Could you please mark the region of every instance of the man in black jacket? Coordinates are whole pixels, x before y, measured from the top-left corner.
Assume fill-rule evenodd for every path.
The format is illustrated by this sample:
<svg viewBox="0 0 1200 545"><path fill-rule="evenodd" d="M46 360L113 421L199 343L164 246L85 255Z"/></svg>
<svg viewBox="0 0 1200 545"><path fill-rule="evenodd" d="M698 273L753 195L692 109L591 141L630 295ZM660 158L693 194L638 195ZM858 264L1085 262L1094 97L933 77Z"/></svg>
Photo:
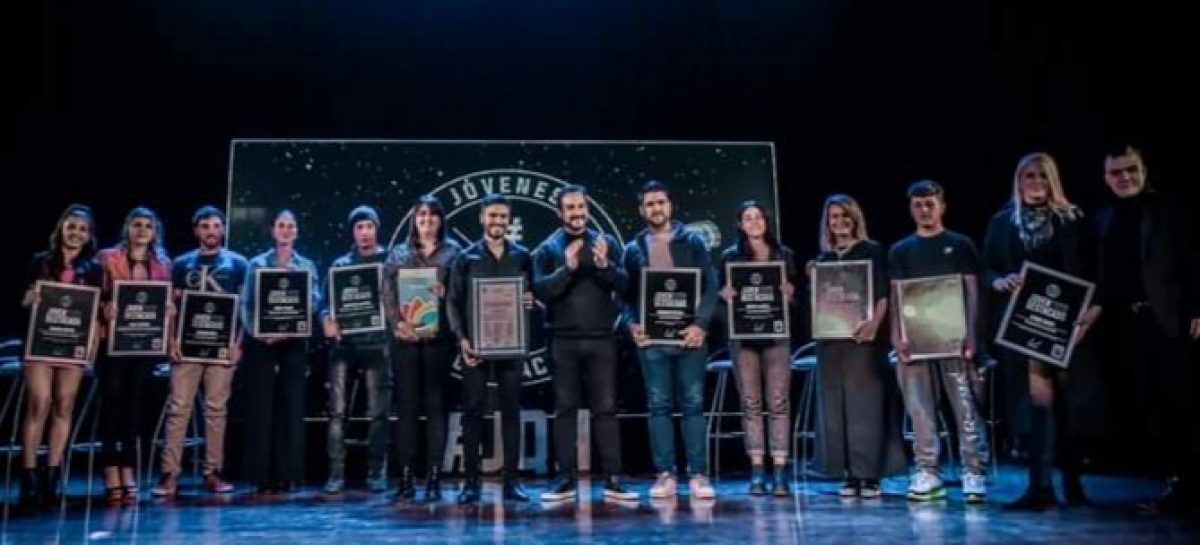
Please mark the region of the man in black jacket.
<svg viewBox="0 0 1200 545"><path fill-rule="evenodd" d="M686 455L690 497L702 500L714 499L717 493L706 476L707 450L703 412L704 383L707 361L706 335L717 306L719 288L716 271L707 247L699 235L673 219L673 209L668 187L659 181L648 181L638 194L639 212L647 227L626 244L623 260L631 281L627 291L623 319L636 345L646 386L651 450L657 477L649 492L651 498L664 499L677 495L674 431L672 418L676 397L682 417L682 434ZM641 299L641 271L648 268L658 269L691 268L700 270L700 295L693 322L678 332L682 343L678 346L655 344L648 336L640 320L638 311Z"/></svg>
<svg viewBox="0 0 1200 545"><path fill-rule="evenodd" d="M494 371L499 390L504 463L503 484L503 500L525 501L529 499L519 483L517 474L520 460L520 411L519 400L524 360L517 358L483 358L477 355L469 324L472 317L470 304L471 280L475 278L500 277L524 277L527 291L532 282L531 258L527 248L505 239L511 215L511 205L502 195L489 194L480 203L480 221L484 232L483 237L459 254L453 266L447 297L447 317L451 328L459 340L463 367L464 414L462 419L466 481L457 499L459 503L476 503L481 497L480 456L482 417L486 399L489 370ZM533 301L532 291L523 293L525 309L531 308Z"/></svg>
<svg viewBox="0 0 1200 545"><path fill-rule="evenodd" d="M618 478L622 471L619 426L615 411L615 397L617 360L614 330L619 310L617 302L629 279L621 263L622 248L613 237L588 228L588 207L586 189L572 184L558 193L558 211L564 225L550 235L534 253L534 293L546 308L546 328L552 335L551 353L555 371L554 378L555 405L554 442L560 476L541 497L546 501L563 501L577 496L577 420L581 394L580 379L587 372L588 396L594 418L597 443L607 476L603 494L614 499L634 499L638 495L625 489Z"/></svg>
<svg viewBox="0 0 1200 545"><path fill-rule="evenodd" d="M1191 343L1200 337L1200 259L1186 215L1175 203L1145 184L1146 170L1140 153L1130 146L1112 151L1105 156L1105 180L1118 202L1096 214L1099 304L1119 335L1114 336L1124 370L1130 378L1134 402L1129 413L1139 415L1135 426L1149 425L1151 434L1161 443L1147 449L1162 453L1174 479L1158 506L1165 509L1193 507L1197 504L1195 463L1200 457L1200 416L1191 397L1196 377L1190 355Z"/></svg>

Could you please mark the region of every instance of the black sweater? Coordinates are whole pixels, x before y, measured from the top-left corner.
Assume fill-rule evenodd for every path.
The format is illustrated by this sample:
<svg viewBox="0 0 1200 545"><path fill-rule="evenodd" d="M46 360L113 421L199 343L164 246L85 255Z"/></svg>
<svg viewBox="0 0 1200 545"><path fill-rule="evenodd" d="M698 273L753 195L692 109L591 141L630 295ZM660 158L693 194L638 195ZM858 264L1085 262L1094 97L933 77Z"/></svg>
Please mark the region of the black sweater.
<svg viewBox="0 0 1200 545"><path fill-rule="evenodd" d="M612 236L589 230L582 234L585 243L579 254L579 265L573 272L566 267L565 248L578 237L559 229L549 236L533 254L534 293L546 308L545 326L556 338L597 338L611 335L619 314L619 296L627 289L628 277L623 265L623 249ZM597 267L592 260L592 249L600 236L607 243L607 267Z"/></svg>

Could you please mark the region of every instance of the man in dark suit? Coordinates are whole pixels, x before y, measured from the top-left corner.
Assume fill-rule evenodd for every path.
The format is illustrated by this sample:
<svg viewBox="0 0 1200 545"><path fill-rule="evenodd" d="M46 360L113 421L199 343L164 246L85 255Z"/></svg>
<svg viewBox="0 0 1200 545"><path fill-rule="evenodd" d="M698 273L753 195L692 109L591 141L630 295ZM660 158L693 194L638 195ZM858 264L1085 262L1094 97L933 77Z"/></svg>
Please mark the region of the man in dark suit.
<svg viewBox="0 0 1200 545"><path fill-rule="evenodd" d="M1186 213L1174 202L1146 184L1146 169L1140 153L1130 146L1112 151L1105 156L1105 181L1117 198L1116 203L1096 214L1099 300L1105 318L1114 328L1123 375L1130 379L1132 405L1121 408L1137 416L1155 441L1145 451L1161 453L1173 477L1157 507L1172 510L1197 506L1196 464L1200 457L1200 416L1191 395L1198 374L1191 363L1192 343L1200 337L1200 254L1196 249Z"/></svg>

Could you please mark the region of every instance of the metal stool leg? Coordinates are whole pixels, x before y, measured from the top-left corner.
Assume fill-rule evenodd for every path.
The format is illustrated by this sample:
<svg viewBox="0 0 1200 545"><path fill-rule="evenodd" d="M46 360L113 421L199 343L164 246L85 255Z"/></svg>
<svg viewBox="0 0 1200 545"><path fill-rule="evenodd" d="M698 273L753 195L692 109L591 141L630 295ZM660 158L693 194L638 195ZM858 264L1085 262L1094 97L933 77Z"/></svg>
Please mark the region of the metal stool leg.
<svg viewBox="0 0 1200 545"><path fill-rule="evenodd" d="M169 391L167 397L162 406L159 416L155 425L150 446L149 458L151 460L146 470L145 478L146 482L152 482L153 462L156 453L156 449L160 436L164 444L164 451L166 447L165 443L166 438L162 437L165 420L168 412L170 401L170 395Z"/></svg>
<svg viewBox="0 0 1200 545"><path fill-rule="evenodd" d="M16 403L18 409L14 411L15 416L9 442L9 446L6 458L5 493L10 495L11 485L11 467L14 454L18 447L16 443L17 439L18 431L21 427L20 422L20 418L21 412L19 408L24 398L25 387L22 379L16 379L21 381L19 390L16 391ZM5 406L5 412L7 412L8 406L8 401L11 401L13 391L11 387ZM21 448L23 453L23 445Z"/></svg>
<svg viewBox="0 0 1200 545"><path fill-rule="evenodd" d="M90 378L90 384L83 404L80 408L66 449L63 470L64 493L63 500L65 505L66 495L66 485L70 483L70 477L73 459L79 435L85 420L91 412L93 424L88 446L89 453L87 486L85 494L90 502L94 465L94 453L96 446L96 439L100 410L99 403L95 398L98 387L98 378L94 373Z"/></svg>
<svg viewBox="0 0 1200 545"><path fill-rule="evenodd" d="M100 414L104 409L102 399L97 405L93 418L91 433L88 448L88 476L85 491L88 506L90 507L94 477L95 452L97 447L96 439ZM90 402L94 392L94 387L87 398ZM71 444L76 443L72 439ZM78 433L78 426L75 432Z"/></svg>
<svg viewBox="0 0 1200 545"><path fill-rule="evenodd" d="M714 440L714 426L716 414L718 407L718 394L722 388L721 380L721 376L718 372L714 388L714 393L706 419L706 440L711 447ZM706 464L709 469L709 473L712 474L712 448L711 448L706 448Z"/></svg>
<svg viewBox="0 0 1200 545"><path fill-rule="evenodd" d="M991 460L993 479L998 478L998 457L996 451L996 437L995 430L996 426L995 405L995 398L996 396L994 375L988 379L989 392L988 397L989 413L988 417L989 449L989 453Z"/></svg>
<svg viewBox="0 0 1200 545"><path fill-rule="evenodd" d="M710 407L706 421L706 462L709 467L707 472L715 479L720 480L720 448L722 440L726 438L723 431L722 425L724 421L727 401L730 368L718 368L716 372L716 380L713 397L710 403Z"/></svg>
<svg viewBox="0 0 1200 545"><path fill-rule="evenodd" d="M807 483L810 460L809 443L815 435L812 425L816 383L815 372L811 370L804 373L805 379L805 386L803 390L801 402L802 410L801 423L802 437L801 441L802 449L801 458L799 462L803 467L802 479Z"/></svg>

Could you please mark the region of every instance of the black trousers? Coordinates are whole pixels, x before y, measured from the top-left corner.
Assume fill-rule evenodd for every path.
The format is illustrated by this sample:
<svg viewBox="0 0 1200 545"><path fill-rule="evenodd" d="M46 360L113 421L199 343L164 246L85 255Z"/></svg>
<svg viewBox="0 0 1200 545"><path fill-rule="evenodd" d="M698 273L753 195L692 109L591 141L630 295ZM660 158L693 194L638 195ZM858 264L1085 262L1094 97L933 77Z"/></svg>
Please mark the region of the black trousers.
<svg viewBox="0 0 1200 545"><path fill-rule="evenodd" d="M1190 340L1184 336L1170 336L1156 320L1149 306L1141 306L1136 310L1123 306L1115 309L1115 322L1119 329L1115 335L1122 366L1122 375L1128 377L1128 406L1117 408L1128 432L1145 432L1144 463L1163 463L1162 468L1180 477L1197 478L1196 463L1200 458L1200 406L1194 399L1197 373L1192 358Z"/></svg>
<svg viewBox="0 0 1200 545"><path fill-rule="evenodd" d="M141 434L141 416L145 383L153 371L155 363L161 359L142 357L112 357L104 355L100 358L97 369L101 400L98 426L99 438L102 444L100 457L102 467L137 467L137 441Z"/></svg>
<svg viewBox="0 0 1200 545"><path fill-rule="evenodd" d="M605 472L611 475L619 475L622 471L620 434L615 408L615 395L617 358L614 338L557 338L552 341L551 350L555 373L553 382L555 399L554 440L556 460L561 473L571 476L577 469L578 411L581 405L581 380L586 372L587 395L592 415L594 432Z"/></svg>
<svg viewBox="0 0 1200 545"><path fill-rule="evenodd" d="M247 336L245 354L239 370L243 375L243 391L246 395L244 426L244 471L246 480L261 485L302 482L303 477L305 392L307 361L307 339L288 339L269 345Z"/></svg>
<svg viewBox="0 0 1200 545"><path fill-rule="evenodd" d="M500 410L505 474L515 475L519 468L520 456L520 393L523 365L523 360L489 360L474 366L463 366L464 413L463 418L463 444L465 456L465 472L469 478L477 478L481 470L482 415L487 403L487 383L489 376L493 374L499 389L498 394Z"/></svg>
<svg viewBox="0 0 1200 545"><path fill-rule="evenodd" d="M449 338L441 337L431 340L413 343L400 341L395 344L393 363L394 388L397 402L397 420L394 427L393 442L395 465L399 467L412 467L418 448L418 417L423 404L426 417L426 464L431 467L440 465L444 454L447 432L446 415L443 401L446 381L451 360L453 345Z"/></svg>

